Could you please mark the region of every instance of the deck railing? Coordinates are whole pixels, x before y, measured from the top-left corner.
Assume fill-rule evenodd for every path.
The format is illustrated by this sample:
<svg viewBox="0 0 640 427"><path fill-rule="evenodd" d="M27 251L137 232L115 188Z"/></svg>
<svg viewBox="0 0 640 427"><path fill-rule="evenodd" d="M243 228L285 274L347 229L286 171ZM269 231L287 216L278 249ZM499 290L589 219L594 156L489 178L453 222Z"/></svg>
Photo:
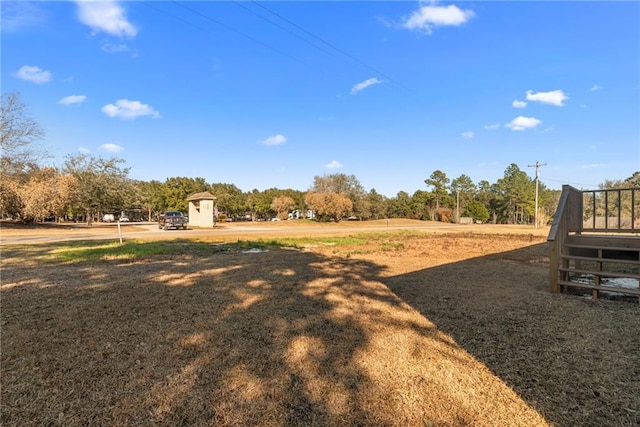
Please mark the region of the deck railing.
<svg viewBox="0 0 640 427"><path fill-rule="evenodd" d="M640 188L626 188L622 189L611 189L605 190L583 191L583 231L588 232L608 232L629 233L640 232Z"/></svg>

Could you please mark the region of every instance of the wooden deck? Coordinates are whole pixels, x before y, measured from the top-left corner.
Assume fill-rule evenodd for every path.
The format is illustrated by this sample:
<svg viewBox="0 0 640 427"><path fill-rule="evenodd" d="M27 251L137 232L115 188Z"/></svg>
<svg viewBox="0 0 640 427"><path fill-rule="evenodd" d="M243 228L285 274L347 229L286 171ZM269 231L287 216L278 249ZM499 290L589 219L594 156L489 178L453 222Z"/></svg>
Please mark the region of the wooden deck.
<svg viewBox="0 0 640 427"><path fill-rule="evenodd" d="M640 224L640 189L606 190L584 192L565 185L548 239L550 258L550 283L552 292L558 293L567 288L573 288L591 290L593 299L597 299L601 292L635 296L640 300L640 227L636 224ZM595 203L599 200L604 200L604 205ZM613 192L614 196L608 195L609 191Z"/></svg>

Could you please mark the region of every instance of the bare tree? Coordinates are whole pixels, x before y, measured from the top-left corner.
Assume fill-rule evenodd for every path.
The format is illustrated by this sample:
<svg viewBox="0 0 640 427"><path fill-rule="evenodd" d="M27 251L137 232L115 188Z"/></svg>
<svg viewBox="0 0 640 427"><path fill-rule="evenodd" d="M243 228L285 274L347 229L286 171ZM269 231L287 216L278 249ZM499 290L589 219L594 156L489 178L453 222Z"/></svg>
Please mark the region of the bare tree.
<svg viewBox="0 0 640 427"><path fill-rule="evenodd" d="M0 111L0 139L1 165L3 174L14 175L19 174L30 168L48 155L45 149L39 144L44 136L44 131L34 119L29 116L26 104L22 100L20 94L15 91L2 95Z"/></svg>

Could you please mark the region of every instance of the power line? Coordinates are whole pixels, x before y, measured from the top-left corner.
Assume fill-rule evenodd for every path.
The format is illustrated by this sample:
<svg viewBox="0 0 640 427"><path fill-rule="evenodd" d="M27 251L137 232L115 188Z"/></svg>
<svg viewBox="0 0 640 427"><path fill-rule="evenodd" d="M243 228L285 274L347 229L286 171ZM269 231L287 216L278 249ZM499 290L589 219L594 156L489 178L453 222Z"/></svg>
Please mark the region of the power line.
<svg viewBox="0 0 640 427"><path fill-rule="evenodd" d="M224 28L250 40L266 48L278 53L291 59L306 66L310 66L309 64L277 48L261 41L238 30L199 11L177 1L173 1L171 2L203 18Z"/></svg>
<svg viewBox="0 0 640 427"><path fill-rule="evenodd" d="M284 26L260 14L248 7L243 4L243 1L233 1L238 6L260 18L269 23L279 28L289 34L301 40L317 49L322 52L335 58L345 62L344 59L327 50L324 49L305 38L294 32L290 30Z"/></svg>
<svg viewBox="0 0 640 427"><path fill-rule="evenodd" d="M166 15L187 25L191 26L198 29L202 31L206 31L205 29L194 24L175 15L151 5L152 3L153 2L145 1L139 2L149 8Z"/></svg>
<svg viewBox="0 0 640 427"><path fill-rule="evenodd" d="M291 25L338 52L368 69L374 72L406 90L408 89L391 77L371 66L354 56L348 53L331 43L317 36L291 20L254 0L251 2L256 5Z"/></svg>
<svg viewBox="0 0 640 427"><path fill-rule="evenodd" d="M391 77L338 47L314 34L304 28L291 20L263 5L255 1L251 1L256 5L305 33L344 56L404 89L412 93L409 89ZM308 63L276 47L266 43L212 17L196 9L174 0L172 3L185 9L192 13L266 48L308 67L318 71ZM233 2L238 6L257 16L293 36L312 46L320 51L346 63L343 58L323 48L272 20L267 18L236 1ZM146 1L140 2L148 7L173 18L185 24L199 29L205 31L203 28L170 13L152 6Z"/></svg>
<svg viewBox="0 0 640 427"><path fill-rule="evenodd" d="M588 187L599 188L599 185L580 183L572 182L559 180L549 179L551 178L546 178L541 181L543 182L550 181L565 184L575 185L577 186Z"/></svg>

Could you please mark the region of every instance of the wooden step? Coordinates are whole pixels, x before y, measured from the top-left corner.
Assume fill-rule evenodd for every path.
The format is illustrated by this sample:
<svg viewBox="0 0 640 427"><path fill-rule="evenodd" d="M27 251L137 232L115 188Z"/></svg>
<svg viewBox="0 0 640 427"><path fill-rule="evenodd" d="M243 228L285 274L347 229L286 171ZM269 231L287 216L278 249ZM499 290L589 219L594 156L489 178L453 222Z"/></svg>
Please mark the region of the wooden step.
<svg viewBox="0 0 640 427"><path fill-rule="evenodd" d="M565 247L568 251L568 255L595 258L620 259L640 261L640 248L614 247L595 247L586 245L570 244L565 244Z"/></svg>
<svg viewBox="0 0 640 427"><path fill-rule="evenodd" d="M640 279L640 274L632 273L613 272L605 271L588 270L584 269L578 269L563 267L559 267L557 271L566 272L570 272L603 277L622 278L627 278Z"/></svg>
<svg viewBox="0 0 640 427"><path fill-rule="evenodd" d="M594 284L579 283L568 281L563 280L559 280L558 283L559 285L575 287L595 290L608 292L621 293L632 295L636 295L640 296L640 289L632 289L619 287L601 286L603 285L597 286Z"/></svg>
<svg viewBox="0 0 640 427"><path fill-rule="evenodd" d="M635 235L631 236L596 236L574 235L568 235L564 242L566 246L586 248L599 248L612 250L631 251L640 251L640 236Z"/></svg>
<svg viewBox="0 0 640 427"><path fill-rule="evenodd" d="M636 247L628 246L620 246L616 247L612 246L605 246L591 245L572 243L566 243L565 241L565 246L570 248L589 249L596 250L615 251L636 252L640 252L640 248Z"/></svg>
<svg viewBox="0 0 640 427"><path fill-rule="evenodd" d="M636 259L626 259L612 258L598 257L600 256L592 257L586 256L568 255L562 254L561 257L562 259L575 260L585 261L600 262L612 263L629 264L636 264L640 265L640 258Z"/></svg>

